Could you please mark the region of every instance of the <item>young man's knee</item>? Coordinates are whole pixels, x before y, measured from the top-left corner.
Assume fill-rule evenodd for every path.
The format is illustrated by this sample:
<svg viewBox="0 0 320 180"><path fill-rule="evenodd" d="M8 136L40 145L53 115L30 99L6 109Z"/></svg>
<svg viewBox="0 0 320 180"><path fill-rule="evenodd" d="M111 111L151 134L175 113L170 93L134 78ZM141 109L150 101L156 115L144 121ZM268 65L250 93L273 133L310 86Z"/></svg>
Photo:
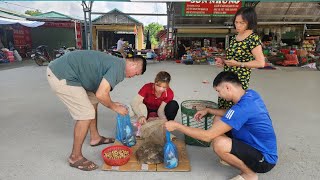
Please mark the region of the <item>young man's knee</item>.
<svg viewBox="0 0 320 180"><path fill-rule="evenodd" d="M212 142L212 145L213 149L217 154L221 153L230 152L230 149L229 151L231 144L230 139L224 136L218 136L220 137L216 137Z"/></svg>

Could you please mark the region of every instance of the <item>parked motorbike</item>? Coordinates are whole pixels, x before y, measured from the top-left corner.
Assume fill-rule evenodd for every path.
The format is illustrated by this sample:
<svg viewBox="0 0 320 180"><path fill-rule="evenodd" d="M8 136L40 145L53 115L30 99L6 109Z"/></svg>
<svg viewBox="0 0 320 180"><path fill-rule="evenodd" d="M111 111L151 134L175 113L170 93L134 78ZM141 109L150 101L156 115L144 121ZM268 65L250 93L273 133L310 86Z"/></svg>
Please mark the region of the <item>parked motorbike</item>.
<svg viewBox="0 0 320 180"><path fill-rule="evenodd" d="M121 58L123 58L123 56L120 52L115 49L117 48L112 48L108 50L108 53L114 56ZM127 48L124 49L124 53L128 56L126 57L131 57L135 54L132 48L127 47Z"/></svg>
<svg viewBox="0 0 320 180"><path fill-rule="evenodd" d="M54 50L55 59L56 58L58 58L64 55L65 54L75 50L75 47L69 47L67 48L66 46L62 46L60 49L56 50Z"/></svg>
<svg viewBox="0 0 320 180"><path fill-rule="evenodd" d="M48 62L52 61L52 58L51 58L47 49L48 47L45 45L41 45L39 46L32 52L31 57L36 63L37 65L42 66L45 64L50 63Z"/></svg>

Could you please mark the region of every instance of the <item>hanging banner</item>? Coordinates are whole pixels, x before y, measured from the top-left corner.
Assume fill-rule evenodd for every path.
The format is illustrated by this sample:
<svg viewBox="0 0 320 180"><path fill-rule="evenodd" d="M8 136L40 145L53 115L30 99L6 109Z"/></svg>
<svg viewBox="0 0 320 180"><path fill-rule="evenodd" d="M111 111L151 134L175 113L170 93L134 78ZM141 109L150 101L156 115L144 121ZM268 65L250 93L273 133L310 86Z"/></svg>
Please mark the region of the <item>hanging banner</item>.
<svg viewBox="0 0 320 180"><path fill-rule="evenodd" d="M21 49L21 48L26 46L31 47L31 37L30 28L24 26L18 25L17 25L13 27L13 34L14 44L17 48Z"/></svg>
<svg viewBox="0 0 320 180"><path fill-rule="evenodd" d="M184 3L183 8L184 8L183 12L182 12L184 16L232 16L241 8L244 3L241 1L215 1L211 0L205 1L193 0L195 1L186 2Z"/></svg>
<svg viewBox="0 0 320 180"><path fill-rule="evenodd" d="M76 48L78 49L82 49L82 37L81 24L79 23L74 22L76 23L75 27L76 39Z"/></svg>

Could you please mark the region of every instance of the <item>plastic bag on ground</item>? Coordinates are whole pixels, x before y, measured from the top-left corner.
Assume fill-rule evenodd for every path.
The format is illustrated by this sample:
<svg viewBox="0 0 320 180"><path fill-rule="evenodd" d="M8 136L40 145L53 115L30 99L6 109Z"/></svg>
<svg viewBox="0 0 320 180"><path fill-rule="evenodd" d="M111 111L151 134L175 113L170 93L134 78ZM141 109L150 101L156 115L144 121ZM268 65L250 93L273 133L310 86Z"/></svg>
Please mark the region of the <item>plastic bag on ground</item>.
<svg viewBox="0 0 320 180"><path fill-rule="evenodd" d="M178 153L176 145L171 141L170 136L170 135L169 131L166 131L166 143L164 147L164 162L165 168L172 169L177 167L179 162L178 157Z"/></svg>

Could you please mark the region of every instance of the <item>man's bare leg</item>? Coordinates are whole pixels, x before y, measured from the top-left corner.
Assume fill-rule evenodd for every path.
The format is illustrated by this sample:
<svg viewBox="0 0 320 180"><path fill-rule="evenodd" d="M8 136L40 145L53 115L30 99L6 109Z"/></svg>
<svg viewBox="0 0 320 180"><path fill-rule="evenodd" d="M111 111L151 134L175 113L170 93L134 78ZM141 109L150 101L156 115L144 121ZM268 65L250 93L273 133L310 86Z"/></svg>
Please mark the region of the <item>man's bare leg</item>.
<svg viewBox="0 0 320 180"><path fill-rule="evenodd" d="M69 157L69 163L74 163L82 159L83 157L82 151L82 147L83 143L88 131L91 120L80 120L82 121L77 120L74 127L74 139L72 152L70 156ZM88 167L93 169L96 165L92 163L92 164Z"/></svg>
<svg viewBox="0 0 320 180"><path fill-rule="evenodd" d="M90 128L90 145L95 145L99 143L102 137L99 133L98 131L97 124L97 116L98 118L97 114L98 104L93 104L95 111L95 119L93 119L90 123L89 130ZM110 143L111 141L113 142L114 140L109 139L111 138L107 138L102 142L106 143Z"/></svg>
<svg viewBox="0 0 320 180"><path fill-rule="evenodd" d="M93 119L90 123L89 130L90 128L90 143L91 145L96 144L100 141L101 137L98 131L97 126L97 112L98 104L94 104L93 107L94 105L95 113L95 119Z"/></svg>
<svg viewBox="0 0 320 180"><path fill-rule="evenodd" d="M231 151L232 145L232 141L229 137L225 136L220 136L216 138L215 138L212 144L214 150L220 158L232 166L238 169L242 172L241 175L245 180L258 180L258 175L245 165L244 162L237 157L230 153Z"/></svg>

